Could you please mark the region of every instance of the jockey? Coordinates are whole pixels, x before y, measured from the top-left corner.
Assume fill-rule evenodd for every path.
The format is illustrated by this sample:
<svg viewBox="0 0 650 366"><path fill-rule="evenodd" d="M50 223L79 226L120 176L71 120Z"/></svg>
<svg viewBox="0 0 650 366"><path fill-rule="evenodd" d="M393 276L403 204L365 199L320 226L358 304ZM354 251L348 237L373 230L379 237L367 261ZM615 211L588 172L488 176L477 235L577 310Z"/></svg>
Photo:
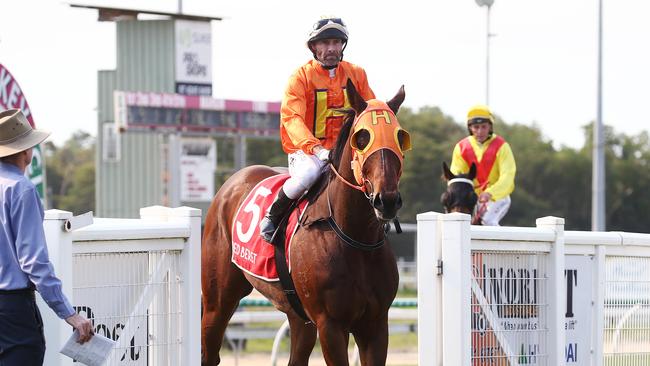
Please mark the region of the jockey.
<svg viewBox="0 0 650 366"><path fill-rule="evenodd" d="M515 160L509 144L500 136L493 133L494 118L488 107L484 105L476 105L469 110L467 117L467 127L470 135L458 142L455 146L450 169L453 174L468 173L470 165L475 162L477 169L477 175L475 179L475 190L478 196L480 218L483 225L498 226L500 220L506 215L511 203L510 195L514 189L514 180L516 172Z"/></svg>
<svg viewBox="0 0 650 366"><path fill-rule="evenodd" d="M336 109L350 107L345 87L347 80L351 79L360 95L366 100L375 98L374 92L370 89L364 69L343 60L343 53L348 41L348 31L343 21L339 18L323 18L315 23L306 43L314 58L296 70L290 78L282 101L280 133L283 150L287 153L290 178L286 181L260 224L260 235L269 243L280 221L293 202L311 187L323 171L329 158L329 150L334 147L345 116Z"/></svg>

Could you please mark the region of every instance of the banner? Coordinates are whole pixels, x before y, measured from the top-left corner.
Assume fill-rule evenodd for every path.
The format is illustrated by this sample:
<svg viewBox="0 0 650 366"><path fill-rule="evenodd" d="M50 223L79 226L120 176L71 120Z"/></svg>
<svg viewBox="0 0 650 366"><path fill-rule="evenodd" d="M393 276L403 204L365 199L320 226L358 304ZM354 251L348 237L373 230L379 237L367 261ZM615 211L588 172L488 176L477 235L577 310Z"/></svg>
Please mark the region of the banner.
<svg viewBox="0 0 650 366"><path fill-rule="evenodd" d="M175 25L175 59L176 81L176 92L180 94L193 95L212 95L211 56L211 26L209 22L181 20L176 20Z"/></svg>
<svg viewBox="0 0 650 366"><path fill-rule="evenodd" d="M13 108L21 109L23 113L33 128L36 128L31 111L24 95L17 82L9 71L0 63L0 110L15 109ZM46 203L45 196L45 165L43 152L39 144L33 148L33 156L31 165L27 167L26 175L33 183L42 201Z"/></svg>
<svg viewBox="0 0 650 366"><path fill-rule="evenodd" d="M521 364L530 365L545 365L546 346L544 342L546 325L548 297L545 290L547 277L544 255L523 253L509 254L476 253L472 255L473 268L472 299L472 366ZM590 363L591 336L592 284L592 257L567 255L565 270L566 295L565 322L566 335L565 360L567 365L586 365Z"/></svg>
<svg viewBox="0 0 650 366"><path fill-rule="evenodd" d="M180 161L181 181L181 201L188 202L210 202L215 194L214 176L216 169L217 162L216 157L216 141L211 138L182 138L181 143L181 157Z"/></svg>

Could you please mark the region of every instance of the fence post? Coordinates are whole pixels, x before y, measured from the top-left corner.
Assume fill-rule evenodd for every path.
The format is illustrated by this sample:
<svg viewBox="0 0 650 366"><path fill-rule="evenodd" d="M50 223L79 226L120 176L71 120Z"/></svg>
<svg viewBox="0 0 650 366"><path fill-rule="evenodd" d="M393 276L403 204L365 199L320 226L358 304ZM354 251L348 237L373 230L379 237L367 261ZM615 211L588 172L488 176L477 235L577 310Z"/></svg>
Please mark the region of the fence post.
<svg viewBox="0 0 650 366"><path fill-rule="evenodd" d="M63 230L65 221L73 217L71 212L53 209L45 211L43 225L48 248L49 258L54 267L56 275L62 282L62 289L71 304L75 304L73 296L72 246L72 237L70 233ZM41 298L37 295L37 302L42 315L44 326L44 333L46 341L46 349L44 361L44 365L53 366L68 366L73 364L72 359L59 353L59 351L72 333L72 328L57 316Z"/></svg>
<svg viewBox="0 0 650 366"><path fill-rule="evenodd" d="M536 226L539 228L551 228L555 233L555 240L552 244L548 259L548 277L547 298L549 303L548 310L548 364L551 365L565 365L565 359L566 335L565 330L566 296L566 284L564 274L565 270L564 225L564 219L551 216L536 219Z"/></svg>
<svg viewBox="0 0 650 366"><path fill-rule="evenodd" d="M201 362L201 332L200 328L201 318L201 243L201 209L186 207L180 207L173 210L173 216L177 219L188 224L190 228L190 234L186 246L181 254L181 264L185 285L182 289L182 297L184 304L182 318L183 325L182 352L184 353L181 358L181 365L199 365Z"/></svg>
<svg viewBox="0 0 650 366"><path fill-rule="evenodd" d="M442 332L441 321L442 314L441 303L441 278L438 274L437 264L441 256L441 240L439 226L439 220L440 214L433 212L417 214L417 245L416 249L418 313L418 365L442 366L442 340L441 336Z"/></svg>
<svg viewBox="0 0 650 366"><path fill-rule="evenodd" d="M606 275L606 254L607 256L606 246L602 245L596 245L595 249L594 266L594 295L592 309L592 322L593 326L592 347L591 353L592 359L592 365L597 366L602 366L604 363L604 307L605 297Z"/></svg>
<svg viewBox="0 0 650 366"><path fill-rule="evenodd" d="M442 320L442 327L444 334L442 342L443 354L443 365L470 366L472 353L471 344L471 250L471 234L470 215L458 213L440 215L443 268L442 283L442 309L444 316Z"/></svg>

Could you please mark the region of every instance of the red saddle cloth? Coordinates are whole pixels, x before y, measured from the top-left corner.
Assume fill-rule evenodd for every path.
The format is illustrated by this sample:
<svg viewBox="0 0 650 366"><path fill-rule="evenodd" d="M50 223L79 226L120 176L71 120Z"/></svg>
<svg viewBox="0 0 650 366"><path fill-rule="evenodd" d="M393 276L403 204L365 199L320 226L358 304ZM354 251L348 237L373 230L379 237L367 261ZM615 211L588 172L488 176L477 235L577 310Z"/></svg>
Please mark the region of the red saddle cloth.
<svg viewBox="0 0 650 366"><path fill-rule="evenodd" d="M232 233L232 256L231 261L240 268L250 274L268 281L279 281L274 254L274 246L262 239L259 234L259 224L271 205L285 181L289 178L289 174L280 174L265 179L257 184L240 206L233 222ZM290 242L298 226L299 221L309 201L303 200L290 215L286 229L285 244L287 265L290 269Z"/></svg>

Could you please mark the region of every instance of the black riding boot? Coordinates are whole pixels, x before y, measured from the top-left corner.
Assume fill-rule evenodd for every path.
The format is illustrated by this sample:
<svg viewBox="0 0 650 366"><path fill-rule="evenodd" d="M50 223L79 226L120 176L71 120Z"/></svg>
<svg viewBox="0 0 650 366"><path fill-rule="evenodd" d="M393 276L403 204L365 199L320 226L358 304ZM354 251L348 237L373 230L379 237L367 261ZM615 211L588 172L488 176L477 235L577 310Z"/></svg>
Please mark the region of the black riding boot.
<svg viewBox="0 0 650 366"><path fill-rule="evenodd" d="M268 211L259 225L260 235L265 241L271 243L272 237L281 221L294 201L285 195L283 189L280 189L277 196Z"/></svg>

